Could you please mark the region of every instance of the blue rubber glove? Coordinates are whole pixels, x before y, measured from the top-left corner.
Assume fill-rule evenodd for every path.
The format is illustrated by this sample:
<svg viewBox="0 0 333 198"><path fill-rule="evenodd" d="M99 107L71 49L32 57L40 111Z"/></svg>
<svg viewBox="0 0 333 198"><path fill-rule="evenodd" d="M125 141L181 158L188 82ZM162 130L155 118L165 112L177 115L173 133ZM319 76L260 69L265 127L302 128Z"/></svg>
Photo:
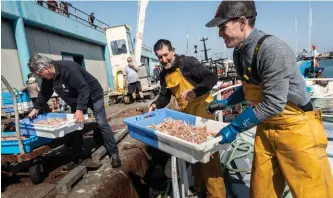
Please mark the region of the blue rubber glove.
<svg viewBox="0 0 333 198"><path fill-rule="evenodd" d="M222 129L219 133L219 135L222 135L222 141L220 142L221 144L234 142L233 141L236 139L236 134L242 132L243 132L261 123L261 122L256 116L254 112L253 108L248 108L244 111L238 116L228 125Z"/></svg>
<svg viewBox="0 0 333 198"><path fill-rule="evenodd" d="M239 87L238 86L234 92L233 92L231 96L230 96L225 100L215 100L208 104L206 108L206 109L209 114L213 114L216 110L223 110L227 108L229 106L235 105L244 101L245 101L244 94L242 86Z"/></svg>
<svg viewBox="0 0 333 198"><path fill-rule="evenodd" d="M244 101L245 101L245 95L244 97L243 87L241 86L239 87L237 87L235 91L229 96L227 100L229 102L227 103L229 106L238 104Z"/></svg>

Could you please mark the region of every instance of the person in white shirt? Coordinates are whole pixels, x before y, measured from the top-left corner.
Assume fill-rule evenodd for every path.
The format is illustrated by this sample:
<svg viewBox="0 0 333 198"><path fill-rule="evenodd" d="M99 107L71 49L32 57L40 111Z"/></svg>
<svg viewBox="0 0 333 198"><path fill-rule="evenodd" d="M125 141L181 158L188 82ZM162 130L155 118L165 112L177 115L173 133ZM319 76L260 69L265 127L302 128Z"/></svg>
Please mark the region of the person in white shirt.
<svg viewBox="0 0 333 198"><path fill-rule="evenodd" d="M127 84L128 84L128 94L132 95L134 101L136 101L136 93L138 93L142 102L143 100L144 102L144 98L140 81L139 82L139 77L138 73L139 71L139 67L134 65L131 57L128 57L127 60L128 64L125 68Z"/></svg>

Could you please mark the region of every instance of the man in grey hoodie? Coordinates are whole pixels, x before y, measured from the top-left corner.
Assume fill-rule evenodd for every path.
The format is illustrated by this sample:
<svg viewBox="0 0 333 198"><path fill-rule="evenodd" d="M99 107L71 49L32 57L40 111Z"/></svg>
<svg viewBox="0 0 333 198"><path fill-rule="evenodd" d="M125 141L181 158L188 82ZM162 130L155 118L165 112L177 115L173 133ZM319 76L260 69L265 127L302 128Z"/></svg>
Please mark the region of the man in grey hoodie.
<svg viewBox="0 0 333 198"><path fill-rule="evenodd" d="M223 38L226 46L234 49L233 57L237 73L242 78L242 85L228 99L215 101L208 105L207 109L210 114L215 110L234 105L246 100L250 103L251 107L245 110L228 125L221 130L222 144L233 142L238 134L257 125L254 149L250 191L252 197L282 197L286 181L294 197L333 197L333 182L330 165L326 154L327 138L321 119L321 112L313 109L310 96L306 91L306 85L296 64L295 54L286 43L274 36L268 35L254 27L257 13L254 1L222 1L218 8L214 18L205 25L209 27L219 27L219 36Z"/></svg>

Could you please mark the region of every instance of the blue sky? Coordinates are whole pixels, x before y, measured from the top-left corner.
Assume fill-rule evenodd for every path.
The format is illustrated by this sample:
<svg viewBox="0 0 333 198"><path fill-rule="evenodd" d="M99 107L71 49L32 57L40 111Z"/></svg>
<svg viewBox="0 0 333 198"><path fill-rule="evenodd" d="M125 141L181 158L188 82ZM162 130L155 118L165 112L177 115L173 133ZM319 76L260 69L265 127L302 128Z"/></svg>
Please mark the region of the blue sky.
<svg viewBox="0 0 333 198"><path fill-rule="evenodd" d="M208 37L207 46L212 49L207 54L217 56L227 51L228 55L232 56L232 50L225 50L222 38L218 38L218 32L217 28L207 28L204 26L214 15L220 1L150 1L146 11L146 17L144 33L144 43L152 47L156 41L161 38L169 39L173 44L178 54L183 54L194 55L194 49L193 45L198 45L199 52L199 56L203 56L202 50L204 45L199 41L202 36ZM296 46L296 41L298 41L298 50L308 47L309 1L296 1L292 2L284 1L256 1L257 13L258 13L256 27L270 34L276 35L289 44L290 47L295 50ZM91 2L87 1L81 2L73 1L72 5L88 13L94 12L96 17L110 25L128 24L132 29L132 36L134 37L136 32L137 14L137 1L111 1ZM320 51L333 51L333 1L311 2L313 19L312 32L312 42L318 46ZM295 18L297 18L297 34L295 30ZM185 35L188 35L188 50L186 47L187 40Z"/></svg>

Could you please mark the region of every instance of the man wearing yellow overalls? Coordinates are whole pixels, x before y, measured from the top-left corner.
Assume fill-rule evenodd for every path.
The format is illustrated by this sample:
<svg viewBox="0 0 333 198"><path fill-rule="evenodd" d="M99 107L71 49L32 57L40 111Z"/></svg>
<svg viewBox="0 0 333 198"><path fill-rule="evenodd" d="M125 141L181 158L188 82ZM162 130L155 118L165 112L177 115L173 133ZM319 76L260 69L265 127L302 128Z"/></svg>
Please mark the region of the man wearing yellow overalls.
<svg viewBox="0 0 333 198"><path fill-rule="evenodd" d="M211 114L215 110L224 108L246 100L250 103L251 107L244 111L227 126L220 131L223 138L221 144L229 143L235 140L237 134L253 127L257 126L254 149L250 191L251 197L260 198L268 198L281 197L287 182L293 196L299 198L333 198L333 182L330 165L326 155L327 137L322 124L320 111L313 110L310 97L306 91L306 85L296 64L295 55L286 43L274 36L267 35L254 27L256 16L256 9L253 1L222 1L218 8L214 19L207 23L207 27L217 26L219 30L219 36L223 38L226 46L230 48L235 48L233 54L237 72L242 79L242 86L235 91L227 100L214 101L208 105L207 109Z"/></svg>
<svg viewBox="0 0 333 198"><path fill-rule="evenodd" d="M154 111L155 109L164 108L169 102L172 95L175 97L181 111L185 113L210 119L214 119L214 116L210 115L206 112L206 106L213 100L209 93L209 92L218 80L216 75L206 67L201 64L198 60L193 57L181 56L177 55L170 41L161 39L154 46L155 53L164 69L160 72L160 79L161 89L158 99L152 103L149 111ZM223 177L223 173L221 168L219 155L218 152L213 154L213 155L208 163L197 163L192 166L192 168L194 175L195 190L201 193L205 193L207 198L222 198L226 197L226 194ZM207 188L207 192L205 192L203 187Z"/></svg>

